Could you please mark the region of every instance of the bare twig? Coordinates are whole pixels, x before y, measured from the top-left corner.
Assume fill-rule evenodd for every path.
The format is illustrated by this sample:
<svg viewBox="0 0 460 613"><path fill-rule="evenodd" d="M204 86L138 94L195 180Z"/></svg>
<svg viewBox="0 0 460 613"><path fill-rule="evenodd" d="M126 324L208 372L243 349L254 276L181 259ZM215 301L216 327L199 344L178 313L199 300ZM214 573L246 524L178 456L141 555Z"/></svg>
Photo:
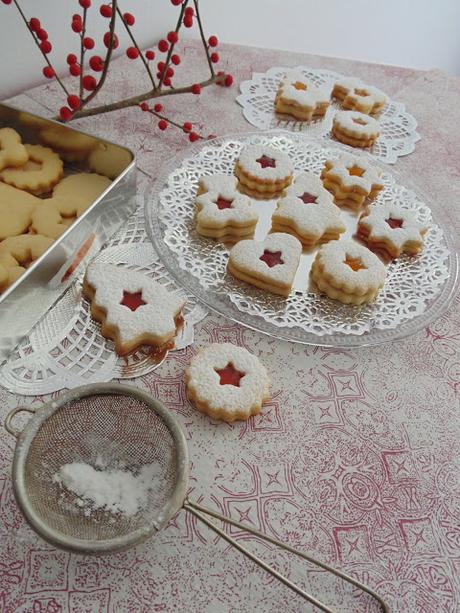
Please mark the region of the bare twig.
<svg viewBox="0 0 460 613"><path fill-rule="evenodd" d="M80 34L80 43L81 47L80 52L80 66L79 89L79 97L81 101L83 94L83 86L84 66L85 46L84 48L83 40L85 36L86 28L86 16L87 10L85 7L83 10L83 16L82 31Z"/></svg>
<svg viewBox="0 0 460 613"><path fill-rule="evenodd" d="M138 51L143 63L145 67L154 90L157 88L156 84L147 61L133 36L129 26L125 22L122 14L119 7L117 5L117 11L120 18L133 44Z"/></svg>
<svg viewBox="0 0 460 613"><path fill-rule="evenodd" d="M167 55L165 62L165 67L160 77L159 88L161 89L167 70L170 64L171 57L175 44L176 43L171 43ZM180 14L174 32L178 33L181 27L182 22L185 10L188 3L188 0L182 3L181 8Z"/></svg>
<svg viewBox="0 0 460 613"><path fill-rule="evenodd" d="M210 58L209 49L202 25L201 19L199 11L199 4L198 0L194 0L194 4L195 8L196 16L200 32L201 39L204 47L208 63L211 74L213 78L215 74L213 65Z"/></svg>

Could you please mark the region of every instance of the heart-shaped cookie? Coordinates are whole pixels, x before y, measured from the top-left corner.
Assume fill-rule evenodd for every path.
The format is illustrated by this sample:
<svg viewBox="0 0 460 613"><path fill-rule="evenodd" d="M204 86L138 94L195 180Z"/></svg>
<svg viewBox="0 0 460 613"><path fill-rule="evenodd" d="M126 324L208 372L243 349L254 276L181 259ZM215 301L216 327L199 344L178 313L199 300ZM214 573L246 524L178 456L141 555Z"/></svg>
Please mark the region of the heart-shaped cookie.
<svg viewBox="0 0 460 613"><path fill-rule="evenodd" d="M231 249L227 267L228 272L237 278L255 286L273 293L284 296L289 296L298 266L302 250L302 244L294 237L285 233L272 233L264 241L248 240L242 240Z"/></svg>

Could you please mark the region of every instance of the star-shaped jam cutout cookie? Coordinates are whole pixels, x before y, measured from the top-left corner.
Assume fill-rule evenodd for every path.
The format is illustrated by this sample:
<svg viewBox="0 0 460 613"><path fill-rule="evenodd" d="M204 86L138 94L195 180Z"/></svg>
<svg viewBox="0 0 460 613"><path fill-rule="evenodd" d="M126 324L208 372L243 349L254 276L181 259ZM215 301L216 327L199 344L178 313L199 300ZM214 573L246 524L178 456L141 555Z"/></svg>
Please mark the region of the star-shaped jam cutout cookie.
<svg viewBox="0 0 460 613"><path fill-rule="evenodd" d="M367 125L368 122L360 118L354 118L352 119L353 123L364 126Z"/></svg>
<svg viewBox="0 0 460 613"><path fill-rule="evenodd" d="M215 372L219 375L220 379L220 385L232 385L236 387L240 387L240 381L245 375L245 373L238 371L230 361L223 369L215 369Z"/></svg>
<svg viewBox="0 0 460 613"><path fill-rule="evenodd" d="M393 229L400 228L403 226L403 220L401 219L397 219L390 217L385 220L388 225Z"/></svg>
<svg viewBox="0 0 460 613"><path fill-rule="evenodd" d="M315 196L314 196L308 192L305 192L301 195L297 197L302 200L304 204L315 203L316 203L318 198Z"/></svg>
<svg viewBox="0 0 460 613"><path fill-rule="evenodd" d="M217 206L219 210L227 209L232 208L233 200L228 200L224 198L219 196L216 200L215 203Z"/></svg>
<svg viewBox="0 0 460 613"><path fill-rule="evenodd" d="M292 84L295 89L297 90L301 90L306 91L307 89L307 85L304 83L300 81L297 81Z"/></svg>
<svg viewBox="0 0 460 613"><path fill-rule="evenodd" d="M282 253L279 251L273 252L267 249L265 249L262 256L258 259L265 262L269 268L271 268L277 265L284 264L284 262L281 257Z"/></svg>
<svg viewBox="0 0 460 613"><path fill-rule="evenodd" d="M345 264L349 266L352 270L356 272L360 270L365 270L366 268L363 263L360 257L356 258L352 258L351 256L347 255L344 261Z"/></svg>
<svg viewBox="0 0 460 613"><path fill-rule="evenodd" d="M128 308L134 312L140 307L147 304L142 298L142 291L131 293L124 290L123 293L123 297L120 304Z"/></svg>
<svg viewBox="0 0 460 613"><path fill-rule="evenodd" d="M276 160L265 155L263 155L257 159L256 158L256 162L260 164L261 168L268 168L266 167L275 168L276 166Z"/></svg>

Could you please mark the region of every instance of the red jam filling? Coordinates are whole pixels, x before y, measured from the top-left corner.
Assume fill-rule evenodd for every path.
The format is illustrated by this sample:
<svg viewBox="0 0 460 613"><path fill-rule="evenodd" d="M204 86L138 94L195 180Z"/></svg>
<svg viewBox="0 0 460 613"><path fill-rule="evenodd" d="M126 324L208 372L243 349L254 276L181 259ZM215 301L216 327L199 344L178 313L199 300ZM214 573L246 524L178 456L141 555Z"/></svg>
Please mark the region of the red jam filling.
<svg viewBox="0 0 460 613"><path fill-rule="evenodd" d="M403 220L401 219L395 219L390 217L384 221L393 229L400 228L403 226Z"/></svg>
<svg viewBox="0 0 460 613"><path fill-rule="evenodd" d="M215 372L219 375L220 379L220 385L232 385L240 388L240 379L244 377L246 373L243 373L235 369L235 368L230 361L225 368L221 369L215 369Z"/></svg>
<svg viewBox="0 0 460 613"><path fill-rule="evenodd" d="M259 259L267 264L268 267L271 268L277 265L284 264L284 262L281 257L281 251L274 252L268 251L270 250L265 249L263 255Z"/></svg>
<svg viewBox="0 0 460 613"><path fill-rule="evenodd" d="M276 166L276 160L265 155L263 155L255 161L260 164L260 165L263 169L269 167L275 168Z"/></svg>
<svg viewBox="0 0 460 613"><path fill-rule="evenodd" d="M317 201L317 197L307 192L305 192L298 198L301 199L305 204L312 203L316 203Z"/></svg>
<svg viewBox="0 0 460 613"><path fill-rule="evenodd" d="M232 207L233 200L227 200L219 196L215 202L219 210L227 209Z"/></svg>
<svg viewBox="0 0 460 613"><path fill-rule="evenodd" d="M127 307L132 311L136 311L140 306L147 304L142 298L142 291L133 293L123 290L123 297L120 304Z"/></svg>
<svg viewBox="0 0 460 613"><path fill-rule="evenodd" d="M364 120L360 118L355 118L351 120L356 124L365 126L366 124L367 126L367 121Z"/></svg>
<svg viewBox="0 0 460 613"><path fill-rule="evenodd" d="M353 258L347 255L345 261L344 259L344 263L348 265L353 271L358 271L362 269L366 269L360 257L356 258Z"/></svg>

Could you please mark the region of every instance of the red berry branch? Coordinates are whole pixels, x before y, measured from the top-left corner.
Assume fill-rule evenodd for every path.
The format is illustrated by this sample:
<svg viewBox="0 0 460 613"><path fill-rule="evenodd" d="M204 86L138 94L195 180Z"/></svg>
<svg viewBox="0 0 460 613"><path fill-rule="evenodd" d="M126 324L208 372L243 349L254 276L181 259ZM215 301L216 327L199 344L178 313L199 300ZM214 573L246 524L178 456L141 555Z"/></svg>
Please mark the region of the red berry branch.
<svg viewBox="0 0 460 613"><path fill-rule="evenodd" d="M116 0L98 6L100 15L109 21L108 30L104 35L101 42L106 49L104 53L94 53L87 58L88 53L96 48L96 42L88 33L91 11L95 11L91 0L77 0L80 11L72 16L71 29L79 38L79 54L70 53L66 56L70 75L78 79L78 86L69 90L57 74L49 57L53 48L47 32L37 17L27 18L21 8L18 0L0 0L5 5L14 4L46 63L43 73L46 78L56 80L66 97L66 104L60 108L59 118L63 121L100 114L135 106L157 118L157 127L163 131L171 124L183 131L191 142L204 137L194 130L191 122L180 123L169 118L163 113L163 104L147 102L157 98L186 93L199 95L204 87L213 84L229 87L233 84L233 77L223 71L215 72L214 65L221 60L217 51L218 39L214 35L206 39L201 20L198 0L169 0L180 9L175 29L168 32L157 44L157 51L149 49L143 53L136 41L133 30L136 23L135 15L123 11ZM131 61L141 60L149 81L148 89L130 97L99 106L87 107L103 87L109 70L113 52L120 44L115 30L118 24L125 29L131 42L124 52ZM180 39L181 27L191 28L196 21L209 67L210 77L204 81L177 87L172 83L176 80L175 68L181 64L181 58L175 48ZM152 63L157 58L156 71Z"/></svg>

